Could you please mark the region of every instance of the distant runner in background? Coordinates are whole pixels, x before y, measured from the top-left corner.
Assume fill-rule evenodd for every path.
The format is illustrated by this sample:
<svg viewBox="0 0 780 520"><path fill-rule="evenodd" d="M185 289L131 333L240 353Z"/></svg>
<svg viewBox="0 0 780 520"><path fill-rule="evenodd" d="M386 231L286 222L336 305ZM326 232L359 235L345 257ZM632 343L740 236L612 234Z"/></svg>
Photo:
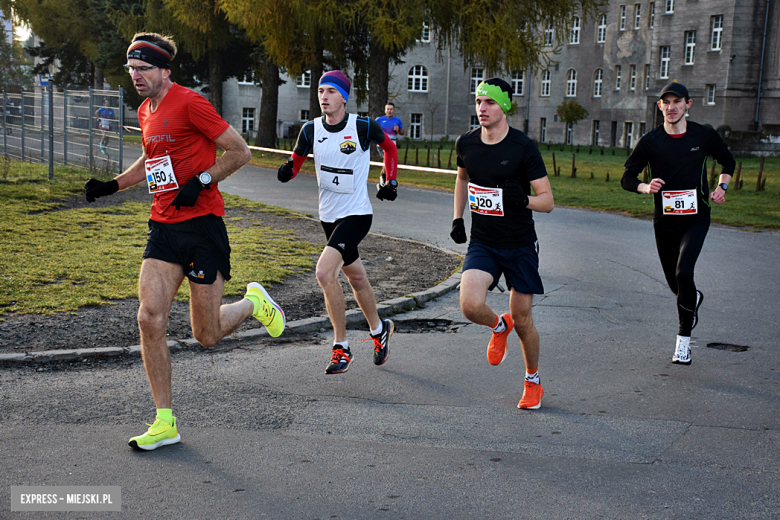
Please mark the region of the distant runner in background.
<svg viewBox="0 0 780 520"><path fill-rule="evenodd" d="M393 142L397 146L397 141L398 135L405 135L402 120L395 115L395 106L392 102L388 102L385 106L385 115L376 119L383 131ZM385 181L385 172L383 167L380 177L383 184ZM381 147L379 147L380 156L383 157L384 153Z"/></svg>
<svg viewBox="0 0 780 520"><path fill-rule="evenodd" d="M95 113L99 120L99 126L101 133L100 149L103 154L107 154L106 148L107 148L109 140L109 136L112 129L112 121L115 120L115 111L110 107L110 103L107 97L104 102L104 106L98 109Z"/></svg>

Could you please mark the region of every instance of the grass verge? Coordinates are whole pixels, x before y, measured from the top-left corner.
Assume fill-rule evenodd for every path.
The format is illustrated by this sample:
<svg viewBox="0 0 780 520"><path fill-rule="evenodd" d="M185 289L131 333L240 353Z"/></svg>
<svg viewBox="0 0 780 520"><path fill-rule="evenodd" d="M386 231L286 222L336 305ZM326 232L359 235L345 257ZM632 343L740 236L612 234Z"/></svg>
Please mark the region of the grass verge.
<svg viewBox="0 0 780 520"><path fill-rule="evenodd" d="M12 313L50 314L63 311L75 311L82 306L106 304L113 300L137 297L137 282L145 241L151 201L144 203L130 202L103 208L66 208L62 203L71 196L82 196L84 183L90 174L82 169L57 167L54 182L48 181L46 166L22 162L0 164L0 210L3 214L0 231L0 316ZM226 194L226 224L233 251L232 260L233 278L226 284L225 295L241 295L250 280L264 283L281 282L289 276L310 269L319 250L317 246L298 239L290 231L274 229L261 224L259 213L287 214L285 210ZM185 301L189 298L189 284L183 283L176 300Z"/></svg>
<svg viewBox="0 0 780 520"><path fill-rule="evenodd" d="M548 170L556 205L620 212L636 217L651 217L653 212L652 197L627 192L620 187L627 151L620 149L604 149L589 147L566 147L562 152L559 146L542 145L540 151ZM766 158L762 175L763 189L756 192L760 159L755 157L741 157L736 160L742 163L740 178L742 189L736 191L734 182L730 187L725 205L713 205L712 222L733 226L775 230L780 229L780 158ZM453 190L455 182L455 167L452 174L424 172L399 169L398 176L399 183L424 187ZM276 153L253 151L252 165L276 169L287 157ZM305 173L314 174L314 162L307 159L301 171ZM371 166L369 178L374 182L378 181L381 168ZM553 176L553 163L560 172L560 176ZM403 151L398 162L414 165L414 161L403 162ZM577 177L571 178L573 159ZM450 151L445 149L443 155L445 163ZM423 166L427 163L421 160Z"/></svg>

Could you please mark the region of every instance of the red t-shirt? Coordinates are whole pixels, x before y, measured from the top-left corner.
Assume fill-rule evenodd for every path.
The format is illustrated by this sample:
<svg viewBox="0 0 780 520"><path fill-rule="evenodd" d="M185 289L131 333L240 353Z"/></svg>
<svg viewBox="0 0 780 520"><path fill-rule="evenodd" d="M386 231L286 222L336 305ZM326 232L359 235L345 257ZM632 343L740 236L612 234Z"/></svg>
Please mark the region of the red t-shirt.
<svg viewBox="0 0 780 520"><path fill-rule="evenodd" d="M216 146L214 142L229 126L208 101L198 93L174 83L155 111L151 112L149 99L145 100L138 109L139 126L142 130L144 146L148 160L169 155L179 188L183 187L192 177L214 165L216 158ZM209 214L224 216L224 201L216 185L212 185L210 189L201 191L195 206L176 209L171 203L179 190L173 190L155 194L151 210L151 219L158 222L174 223Z"/></svg>

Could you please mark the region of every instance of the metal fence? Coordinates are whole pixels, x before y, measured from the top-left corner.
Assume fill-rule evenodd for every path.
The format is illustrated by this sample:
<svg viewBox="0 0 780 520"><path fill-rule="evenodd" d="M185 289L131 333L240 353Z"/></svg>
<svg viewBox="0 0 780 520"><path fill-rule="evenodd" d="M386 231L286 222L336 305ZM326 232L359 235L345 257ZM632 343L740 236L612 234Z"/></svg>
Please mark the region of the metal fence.
<svg viewBox="0 0 780 520"><path fill-rule="evenodd" d="M95 89L57 92L50 86L37 92L3 93L0 113L2 124L2 153L4 157L49 164L49 178L53 178L54 165L73 165L107 173L121 172L123 168L124 101L123 90L101 90Z"/></svg>

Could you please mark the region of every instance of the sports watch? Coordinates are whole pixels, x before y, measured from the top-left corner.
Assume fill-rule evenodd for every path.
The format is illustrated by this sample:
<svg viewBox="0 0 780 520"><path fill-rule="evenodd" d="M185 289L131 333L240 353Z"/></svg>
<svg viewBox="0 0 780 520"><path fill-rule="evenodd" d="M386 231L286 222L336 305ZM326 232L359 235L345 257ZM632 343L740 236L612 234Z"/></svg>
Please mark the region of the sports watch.
<svg viewBox="0 0 780 520"><path fill-rule="evenodd" d="M718 185L724 192L727 191L728 187L728 184L724 183L719 183Z"/></svg>
<svg viewBox="0 0 780 520"><path fill-rule="evenodd" d="M208 186L211 183L212 179L212 175L207 172L203 172L198 175L198 178L200 182L204 187Z"/></svg>
<svg viewBox="0 0 780 520"><path fill-rule="evenodd" d="M398 184L396 180L394 179L391 180L386 182L385 184L389 185L392 187L397 189Z"/></svg>

